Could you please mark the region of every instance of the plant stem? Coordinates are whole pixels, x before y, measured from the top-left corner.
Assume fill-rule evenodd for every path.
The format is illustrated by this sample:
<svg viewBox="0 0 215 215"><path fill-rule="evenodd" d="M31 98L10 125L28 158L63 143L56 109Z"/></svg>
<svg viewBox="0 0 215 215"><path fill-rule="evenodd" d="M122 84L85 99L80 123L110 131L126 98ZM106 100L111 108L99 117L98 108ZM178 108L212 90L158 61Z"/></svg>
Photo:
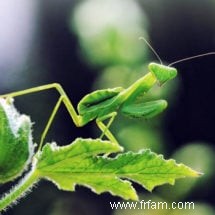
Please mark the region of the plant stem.
<svg viewBox="0 0 215 215"><path fill-rule="evenodd" d="M4 210L9 206L10 206L20 198L24 196L25 193L29 191L29 190L37 181L39 177L38 173L34 170L36 169L32 169L20 182L7 193L0 199L0 211Z"/></svg>

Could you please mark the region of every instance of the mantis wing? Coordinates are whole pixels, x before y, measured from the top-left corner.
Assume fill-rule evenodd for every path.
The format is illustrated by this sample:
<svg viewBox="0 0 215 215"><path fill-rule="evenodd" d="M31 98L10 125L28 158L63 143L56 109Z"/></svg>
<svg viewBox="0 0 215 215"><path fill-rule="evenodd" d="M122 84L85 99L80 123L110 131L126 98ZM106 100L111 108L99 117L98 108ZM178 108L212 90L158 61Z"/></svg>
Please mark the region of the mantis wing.
<svg viewBox="0 0 215 215"><path fill-rule="evenodd" d="M155 101L145 102L134 104L129 104L131 105L125 104L127 105L123 106L121 110L123 114L128 116L132 118L142 118L140 117L147 118L145 119L151 118L157 115L163 111L167 106L167 102L164 100L157 100Z"/></svg>
<svg viewBox="0 0 215 215"><path fill-rule="evenodd" d="M98 90L91 93L82 98L77 107L79 114L83 116L84 115L94 111L94 110L98 112L100 108L105 108L108 104L112 102L112 98L113 99L123 90L125 90L121 87L116 87L118 88L106 89Z"/></svg>

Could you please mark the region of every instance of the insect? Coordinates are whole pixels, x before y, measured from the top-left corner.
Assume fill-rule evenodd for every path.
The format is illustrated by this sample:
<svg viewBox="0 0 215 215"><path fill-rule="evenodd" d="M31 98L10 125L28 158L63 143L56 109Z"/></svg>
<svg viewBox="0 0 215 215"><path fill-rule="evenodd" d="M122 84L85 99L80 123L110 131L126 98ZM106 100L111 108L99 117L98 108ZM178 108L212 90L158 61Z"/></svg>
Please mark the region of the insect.
<svg viewBox="0 0 215 215"><path fill-rule="evenodd" d="M111 141L118 144L116 140L110 131L109 127L113 121L118 111L120 111L124 114L136 118L143 117L148 118L152 117L160 113L166 108L167 104L166 100L161 100L146 102L141 101L141 99L152 87L157 81L162 84L176 76L177 72L175 68L169 67L154 63L150 63L149 66L149 73L144 76L138 80L126 89L120 87L109 89L98 90L91 93L85 96L79 103L77 107L77 113L74 107L69 98L63 89L60 84L56 83L44 85L3 95L0 96L0 97L9 98L51 89L55 89L59 92L60 96L54 108L46 126L40 140L39 149L42 145L45 138L54 118L62 102L66 107L74 123L77 127L81 127L93 120L96 120L96 123L102 132L102 136L104 135ZM109 121L106 125L102 122L109 118Z"/></svg>
<svg viewBox="0 0 215 215"><path fill-rule="evenodd" d="M74 123L78 127L82 127L91 121L95 120L97 125L102 132L100 139L105 135L112 143L118 144L117 141L109 129L109 128L117 114L120 110L123 114L133 118L151 118L162 112L167 106L167 102L161 99L159 100L144 102L143 99L144 95L157 83L162 85L169 80L173 79L177 74L176 68L170 66L172 65L187 60L208 55L215 54L214 52L212 52L178 60L167 66L163 65L161 60L158 55L148 42L144 38L140 38L145 41L158 58L160 60L160 64L156 63L150 63L148 66L149 72L131 85L131 86L125 89L121 87L119 87L108 89L97 90L87 95L81 99L77 106L77 112L75 109L70 99L60 84L56 83L44 85L2 95L0 97L9 98L42 91L50 89L56 89L60 95L60 96L54 108L42 135L39 145L38 150L40 150L42 146L48 131L59 108L61 104L64 104L70 115ZM107 124L104 123L105 120L109 120Z"/></svg>

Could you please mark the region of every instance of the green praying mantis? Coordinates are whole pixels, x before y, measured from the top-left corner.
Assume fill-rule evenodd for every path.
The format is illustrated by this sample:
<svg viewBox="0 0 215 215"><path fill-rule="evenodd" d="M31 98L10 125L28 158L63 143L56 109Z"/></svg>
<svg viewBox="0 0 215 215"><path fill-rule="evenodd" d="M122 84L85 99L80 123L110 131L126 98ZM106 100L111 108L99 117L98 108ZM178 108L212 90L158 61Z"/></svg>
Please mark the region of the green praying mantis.
<svg viewBox="0 0 215 215"><path fill-rule="evenodd" d="M70 115L74 123L77 127L81 127L94 120L95 120L97 125L102 132L100 137L101 139L104 135L112 142L119 145L117 141L109 129L119 110L123 114L132 118L151 118L162 112L167 106L167 102L161 99L159 100L144 102L143 99L144 95L157 83L161 85L177 76L177 69L171 66L174 64L184 61L203 56L215 54L214 52L211 52L182 59L172 63L167 66L163 65L159 56L147 41L143 38L145 41L158 58L160 60L160 64L156 63L149 63L148 68L149 72L139 79L126 89L119 87L108 89L97 90L83 97L78 104L76 111L70 99L60 84L56 83L35 87L19 91L6 94L0 96L7 99L23 95L53 89L57 90L60 96L54 108L42 134L41 137L38 149L40 151L49 129L61 104L64 104ZM107 124L104 123L105 120L109 120Z"/></svg>
<svg viewBox="0 0 215 215"><path fill-rule="evenodd" d="M68 111L74 123L78 127L82 127L94 119L102 132L101 139L104 134L112 143L119 144L110 131L109 128L119 110L125 115L135 118L141 118L139 117L150 118L156 116L164 110L167 106L167 102L164 100L160 100L144 102L141 99L153 86L157 82L162 85L167 81L174 78L178 72L175 68L162 65L155 63L150 63L148 67L149 71L147 74L138 80L129 87L125 89L118 87L110 89L104 89L95 91L82 98L77 107L77 113L74 107L68 96L61 86L61 85L57 83L49 84L6 94L0 96L4 98L12 98L23 95L51 89L55 89L59 92L60 96L54 108L46 126L42 134L38 150L40 150L49 129L60 106L63 103ZM102 122L108 119L110 120L106 125Z"/></svg>

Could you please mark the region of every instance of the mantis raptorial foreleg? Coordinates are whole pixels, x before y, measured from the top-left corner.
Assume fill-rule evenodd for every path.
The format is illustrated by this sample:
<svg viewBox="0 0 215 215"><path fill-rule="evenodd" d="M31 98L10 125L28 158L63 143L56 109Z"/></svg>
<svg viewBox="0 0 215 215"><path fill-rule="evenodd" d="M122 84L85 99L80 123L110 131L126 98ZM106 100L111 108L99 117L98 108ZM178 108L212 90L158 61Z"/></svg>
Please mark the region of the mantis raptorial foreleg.
<svg viewBox="0 0 215 215"><path fill-rule="evenodd" d="M159 114L167 107L167 102L164 100L156 100L152 101L146 102L133 103L124 105L121 109L122 113L132 118L140 118L145 117L143 118L148 119L158 115Z"/></svg>

